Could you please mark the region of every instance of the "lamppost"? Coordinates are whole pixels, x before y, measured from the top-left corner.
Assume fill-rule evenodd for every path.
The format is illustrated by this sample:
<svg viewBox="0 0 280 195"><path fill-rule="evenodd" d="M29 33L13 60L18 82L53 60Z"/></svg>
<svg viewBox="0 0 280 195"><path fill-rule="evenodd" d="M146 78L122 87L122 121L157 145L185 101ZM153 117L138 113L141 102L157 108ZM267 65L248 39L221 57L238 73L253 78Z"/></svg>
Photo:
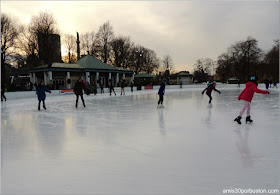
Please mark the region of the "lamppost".
<svg viewBox="0 0 280 195"><path fill-rule="evenodd" d="M134 51L136 52L138 59L138 64L137 65L136 72L138 75L138 69L140 66L140 57L142 57L144 53L144 51L142 50L138 50Z"/></svg>
<svg viewBox="0 0 280 195"><path fill-rule="evenodd" d="M216 62L217 61L213 61L212 63L213 67L213 71L212 76L213 74L213 82L214 80L214 66Z"/></svg>

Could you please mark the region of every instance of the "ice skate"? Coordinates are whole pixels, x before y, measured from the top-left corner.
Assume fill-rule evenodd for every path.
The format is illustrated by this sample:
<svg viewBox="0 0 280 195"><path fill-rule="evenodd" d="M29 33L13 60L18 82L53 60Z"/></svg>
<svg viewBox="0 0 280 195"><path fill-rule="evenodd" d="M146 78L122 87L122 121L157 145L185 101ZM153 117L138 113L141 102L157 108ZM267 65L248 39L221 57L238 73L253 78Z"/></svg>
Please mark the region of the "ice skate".
<svg viewBox="0 0 280 195"><path fill-rule="evenodd" d="M44 104L43 107L45 110L47 109Z"/></svg>
<svg viewBox="0 0 280 195"><path fill-rule="evenodd" d="M250 116L247 116L246 119L246 124L247 122L251 123L254 121L252 120L251 120Z"/></svg>
<svg viewBox="0 0 280 195"><path fill-rule="evenodd" d="M162 106L161 104L160 108L164 108L163 104Z"/></svg>
<svg viewBox="0 0 280 195"><path fill-rule="evenodd" d="M241 124L241 118L243 117L238 116L238 117L233 120L235 121L239 124Z"/></svg>

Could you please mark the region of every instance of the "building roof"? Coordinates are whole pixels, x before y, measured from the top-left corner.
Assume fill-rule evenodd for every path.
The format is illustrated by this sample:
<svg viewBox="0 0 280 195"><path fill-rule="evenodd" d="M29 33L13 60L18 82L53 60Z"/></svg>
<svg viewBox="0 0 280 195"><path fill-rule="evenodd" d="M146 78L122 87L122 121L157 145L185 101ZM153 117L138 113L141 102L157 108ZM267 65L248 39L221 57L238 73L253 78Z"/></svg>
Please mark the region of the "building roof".
<svg viewBox="0 0 280 195"><path fill-rule="evenodd" d="M131 73L133 73L134 72L129 70L117 68L113 66L107 64L89 55L86 55L76 62L74 63L61 63L55 62L50 65L52 66L44 65L40 66L30 71L33 72L43 71L44 68L44 71L52 70L65 71L66 69L70 71L97 71L112 72ZM74 69L76 70L71 70Z"/></svg>
<svg viewBox="0 0 280 195"><path fill-rule="evenodd" d="M75 64L78 64L82 66L82 68L97 69L115 70L116 70L118 69L114 67L102 62L99 60L89 55L86 55L86 56L77 61Z"/></svg>
<svg viewBox="0 0 280 195"><path fill-rule="evenodd" d="M188 72L190 71L181 71L172 75L173 76L194 76Z"/></svg>
<svg viewBox="0 0 280 195"><path fill-rule="evenodd" d="M140 73L136 75L135 74L135 78L153 78L157 76L145 73Z"/></svg>

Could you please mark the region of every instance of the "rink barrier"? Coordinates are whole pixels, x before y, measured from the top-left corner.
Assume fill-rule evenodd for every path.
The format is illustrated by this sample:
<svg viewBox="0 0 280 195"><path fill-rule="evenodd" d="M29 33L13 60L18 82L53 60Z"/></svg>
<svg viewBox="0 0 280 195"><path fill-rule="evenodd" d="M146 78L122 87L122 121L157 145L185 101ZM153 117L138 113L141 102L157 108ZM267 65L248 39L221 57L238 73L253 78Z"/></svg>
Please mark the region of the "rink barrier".
<svg viewBox="0 0 280 195"><path fill-rule="evenodd" d="M7 100L12 99L34 98L37 99L36 91L18 91L16 92L6 92L5 95L7 99ZM205 84L193 84L189 85L182 85L182 89L199 89L203 90L208 86ZM237 89L239 85L235 84L217 84L216 88L219 90L226 89ZM60 92L63 90L51 90L52 93L46 93L48 97L53 96L63 95L68 94ZM145 89L145 86L142 86L140 91L153 91L153 90L157 91L160 87L159 85L152 86L153 89ZM180 89L180 85L166 85L166 89ZM265 91L265 84L260 83L257 87ZM116 87L114 88L116 93L120 93L121 92L121 88L120 87ZM109 88L104 88L104 93L109 93ZM129 87L125 87L125 91L130 92L131 88ZM245 84L241 84L239 89L243 89L245 88ZM269 88L269 90L279 90L279 88ZM138 91L137 87L133 87L133 91ZM101 92L100 88L99 88L97 93Z"/></svg>

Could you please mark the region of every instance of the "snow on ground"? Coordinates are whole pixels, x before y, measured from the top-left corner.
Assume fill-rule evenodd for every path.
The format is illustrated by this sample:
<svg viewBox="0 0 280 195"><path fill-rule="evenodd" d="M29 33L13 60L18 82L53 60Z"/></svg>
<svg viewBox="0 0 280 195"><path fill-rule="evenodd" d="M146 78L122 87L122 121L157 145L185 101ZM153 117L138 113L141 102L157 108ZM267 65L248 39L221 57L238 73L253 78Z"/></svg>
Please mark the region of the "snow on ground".
<svg viewBox="0 0 280 195"><path fill-rule="evenodd" d="M254 188L271 189L280 188L280 131L279 90L273 90L270 95L255 94L252 104L251 114L254 124L244 124L245 114L242 119L243 124L239 125L233 122L242 107L242 102L237 100L238 96L242 89L221 89L222 95L213 91L213 107L208 107L208 97L201 94L202 89L179 89L167 90L164 101L165 109L156 109L158 97L156 90L146 91L126 92L126 96L102 94L85 96L86 108L79 101L79 107L75 109L75 95L66 95L47 97L46 102L47 110L37 111L37 99L29 98L17 100L9 100L1 104L2 148L2 193L25 194L131 194L179 194L202 195L216 195L223 194L222 190L228 188Z"/></svg>

